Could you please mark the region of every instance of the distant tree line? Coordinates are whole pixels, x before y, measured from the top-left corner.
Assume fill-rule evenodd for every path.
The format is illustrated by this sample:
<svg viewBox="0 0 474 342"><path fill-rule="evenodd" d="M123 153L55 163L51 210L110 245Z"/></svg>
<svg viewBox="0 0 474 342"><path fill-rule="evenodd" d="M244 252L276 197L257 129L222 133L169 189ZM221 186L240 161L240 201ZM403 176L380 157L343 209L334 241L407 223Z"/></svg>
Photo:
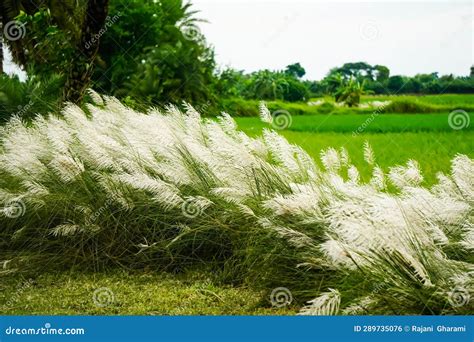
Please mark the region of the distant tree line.
<svg viewBox="0 0 474 342"><path fill-rule="evenodd" d="M28 80L23 82L3 74L3 54L0 54L0 116L9 116L21 104L30 103L31 113L39 107L54 108L64 100L81 103L87 88L91 87L102 93L115 96L132 106L143 107L186 101L194 104L216 106L223 99L236 97L257 100L280 100L292 102L306 101L312 97L330 95L342 101L356 105L361 94L408 94L474 93L474 68L467 77L456 77L452 75L420 74L413 77L391 75L388 67L381 65L371 65L364 62L348 63L333 69L320 81L305 80L306 71L300 63L294 63L281 70L264 70L248 73L230 68L222 70L217 68L213 49L198 28L199 19L189 3L183 0L73 0L55 1L33 0L1 0L0 5L0 48L4 43L11 52L15 62L27 72Z"/></svg>
<svg viewBox="0 0 474 342"><path fill-rule="evenodd" d="M373 66L364 62L358 62L356 63L347 63L340 67L331 69L327 76L322 80L318 82L312 82L312 90L316 93L326 93L331 91L331 83L333 79L339 77L345 80L352 78L360 82L364 82L366 90L373 92L375 94L428 94L451 93L474 93L474 76L472 67L470 76L462 77L456 77L452 75L445 75L441 76L436 72L428 74L418 74L412 77L399 75L390 76L390 71L388 67L381 65L377 65Z"/></svg>
<svg viewBox="0 0 474 342"><path fill-rule="evenodd" d="M249 99L274 100L283 100L292 102L305 100L309 98L310 92L306 82L300 79L306 74L305 69L298 63L288 65L285 70L277 71L263 70L248 74L232 69L226 69L218 74L218 80L216 84L216 90L220 96L227 97L241 97Z"/></svg>
<svg viewBox="0 0 474 342"><path fill-rule="evenodd" d="M327 95L333 96L337 99L348 91L343 90L351 87L353 93L357 91L372 94L421 94L460 93L474 93L474 67L472 68L469 76L456 77L452 75L445 75L441 76L436 72L428 74L418 74L412 77L397 75L391 76L389 68L382 65L373 65L363 62L347 63L340 67L331 69L325 78L319 81L310 81L301 79L305 74L305 69L298 63L287 66L286 70L278 71L263 70L248 74L232 69L227 69L219 73L217 90L223 97L241 97L249 99L303 101L309 98Z"/></svg>

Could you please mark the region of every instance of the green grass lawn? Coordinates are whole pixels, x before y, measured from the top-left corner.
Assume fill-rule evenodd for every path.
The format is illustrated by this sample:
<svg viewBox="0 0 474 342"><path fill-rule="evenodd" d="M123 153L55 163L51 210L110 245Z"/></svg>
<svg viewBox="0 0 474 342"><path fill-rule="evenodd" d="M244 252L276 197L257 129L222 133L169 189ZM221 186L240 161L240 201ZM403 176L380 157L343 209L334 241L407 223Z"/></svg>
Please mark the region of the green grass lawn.
<svg viewBox="0 0 474 342"><path fill-rule="evenodd" d="M215 284L206 273L196 273L177 275L162 273L153 273L116 271L111 273L91 273L83 274L75 272L71 274L63 273L34 276L17 276L0 278L0 314L5 315L169 315L292 315L298 311L295 307L278 308L272 307L268 295L246 288Z"/></svg>
<svg viewBox="0 0 474 342"><path fill-rule="evenodd" d="M391 132L395 133L414 132L451 132L455 131L449 124L449 113L443 114L355 114L339 115L335 114L331 115L293 116L291 124L285 131L308 132L313 133L327 132L348 133L386 133ZM258 118L253 117L251 118L238 118L239 127L245 131L254 134L259 132L265 127L270 127ZM474 131L474 124L466 127L461 131ZM469 114L470 121L474 121L474 114Z"/></svg>
<svg viewBox="0 0 474 342"><path fill-rule="evenodd" d="M376 116L371 122L370 115L294 116L291 126L284 130L278 131L291 142L300 145L312 156L318 160L321 150L330 147L338 148L344 146L350 153L353 163L360 168L362 178L368 180L370 169L363 160L363 145L366 140L371 144L375 152L377 163L387 171L390 166L405 163L410 159L418 160L425 177L425 184L433 184L436 180L436 172L449 172L451 158L459 152L474 158L474 131L472 126L456 131L449 127L447 114L420 114L406 115L389 114ZM264 127L270 127L256 118L237 118L237 123L242 130L252 135L258 135ZM365 121L369 123L361 133L353 134Z"/></svg>

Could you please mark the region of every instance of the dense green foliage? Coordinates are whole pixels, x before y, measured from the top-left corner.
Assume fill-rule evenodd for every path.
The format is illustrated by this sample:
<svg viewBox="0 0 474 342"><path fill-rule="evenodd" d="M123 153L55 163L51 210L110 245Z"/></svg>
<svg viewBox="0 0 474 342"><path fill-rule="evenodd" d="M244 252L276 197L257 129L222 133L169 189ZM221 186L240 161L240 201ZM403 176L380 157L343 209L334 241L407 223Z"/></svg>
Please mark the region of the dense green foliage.
<svg viewBox="0 0 474 342"><path fill-rule="evenodd" d="M444 113L459 109L474 113L474 95L447 95L417 96L406 95L402 96L360 96L361 103L359 107L349 107L337 105L332 98L328 97L310 99L309 103L292 103L278 100L276 101L266 101L267 105L271 112L284 111L288 112L292 116L304 115L331 114L343 115L348 114L370 114L377 115L383 113L405 113L409 114L424 113ZM231 113L235 116L249 117L258 115L259 100L248 100L237 98L221 99L219 109ZM378 100L384 106L376 107L369 105ZM216 110L207 114L211 115L216 115L220 113Z"/></svg>
<svg viewBox="0 0 474 342"><path fill-rule="evenodd" d="M288 65L285 70L278 71L262 70L249 74L231 69L223 70L219 75L219 80L216 86L216 90L220 96L225 98L232 97L241 97L246 99L261 100L282 100L292 102L303 101L309 99L309 91L304 82L299 79L305 75L305 70L299 63Z"/></svg>
<svg viewBox="0 0 474 342"><path fill-rule="evenodd" d="M450 75L439 76L437 72L429 74L419 74L412 77L397 75L390 76L390 71L388 67L380 65L373 66L364 62L359 62L355 63L347 63L340 67L331 69L327 76L323 80L312 82L311 87L312 93L320 95L334 93L334 83L338 78L347 80L353 78L360 82L365 82L366 88L376 94L429 94L452 93L474 93L474 79L473 75L457 77Z"/></svg>
<svg viewBox="0 0 474 342"><path fill-rule="evenodd" d="M423 95L430 94L453 93L470 94L474 93L474 77L455 77L451 75L440 76L435 72L431 74L421 74L411 77L397 75L391 76L388 67L380 65L372 66L364 62L347 63L340 67L331 69L327 76L320 81L301 80L305 73L304 68L298 63L290 65L284 70L279 71L261 70L247 75L242 71L227 69L220 72L216 90L219 95L224 98L237 97L253 100L282 100L292 102L308 100L308 97L333 96L336 102L343 102L350 107L358 106L361 95L366 94L385 94L389 95L404 94L418 94Z"/></svg>
<svg viewBox="0 0 474 342"><path fill-rule="evenodd" d="M27 62L23 65L28 69L28 74L33 76L38 75L42 77L47 77L52 74L58 74L63 75L67 73L71 61L74 57L74 51L73 46L77 35L70 26L61 27L57 24L57 20L51 13L50 9L41 7L33 14L29 14L22 12L17 16L17 20L24 24L25 30L25 37L21 39L24 48L26 52Z"/></svg>
<svg viewBox="0 0 474 342"><path fill-rule="evenodd" d="M63 84L63 78L54 74L47 76L36 75L32 74L25 82L20 81L17 76L0 75L0 125L6 123L12 116L16 116L26 120L30 120L36 115L44 115L48 113L57 113L61 108L61 87Z"/></svg>
<svg viewBox="0 0 474 342"><path fill-rule="evenodd" d="M198 21L195 11L191 10L191 5L180 0L163 0L159 1L147 0L111 0L109 14L100 35L95 38L101 40L100 49L95 62L95 70L90 87L98 89L102 93L118 96L132 105L143 108L147 106L187 101L199 104L214 103L216 99L211 90L215 82L214 68L215 70L214 54L196 25ZM6 40L13 54L14 60L28 72L28 77L47 79L55 75L64 80L68 74L71 64L78 59L74 47L79 40L80 28L84 14L84 4L66 2L61 4L51 3L41 3L32 10L22 5L10 11L13 20L21 23L24 34L20 39L12 41ZM66 12L71 15L66 18L61 16ZM58 91L64 85L58 82ZM4 76L2 83L9 81ZM10 87L1 83L0 87ZM7 100L12 103L14 98Z"/></svg>
<svg viewBox="0 0 474 342"><path fill-rule="evenodd" d="M145 1L141 0L125 1L116 0L111 2L109 13L111 23L101 41L98 63L94 79L94 87L103 93L110 94L124 98L128 96L145 105L154 105L187 101L198 104L214 100L210 89L215 80L213 74L215 66L213 51L206 43L196 24L199 20L195 18L196 12L191 10L191 5L178 0Z"/></svg>

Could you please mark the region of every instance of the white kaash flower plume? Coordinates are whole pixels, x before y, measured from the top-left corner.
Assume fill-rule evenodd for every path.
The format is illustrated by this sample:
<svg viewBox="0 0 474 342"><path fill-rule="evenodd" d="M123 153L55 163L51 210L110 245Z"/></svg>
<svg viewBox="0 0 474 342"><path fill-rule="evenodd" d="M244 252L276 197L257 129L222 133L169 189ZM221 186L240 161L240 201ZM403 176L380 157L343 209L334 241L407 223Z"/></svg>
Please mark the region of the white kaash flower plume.
<svg viewBox="0 0 474 342"><path fill-rule="evenodd" d="M328 148L328 149L321 151L321 160L326 170L333 172L333 171L337 171L340 169L341 165L341 161L338 151L333 148Z"/></svg>
<svg viewBox="0 0 474 342"><path fill-rule="evenodd" d="M349 154L346 148L345 147L341 147L339 152L341 163L344 166L349 166L351 161L350 158Z"/></svg>
<svg viewBox="0 0 474 342"><path fill-rule="evenodd" d="M374 165L375 161L375 155L373 150L371 146L368 141L365 141L364 144L363 148L364 160L370 165Z"/></svg>
<svg viewBox="0 0 474 342"><path fill-rule="evenodd" d="M409 160L406 166L399 166L390 168L388 176L391 182L400 189L411 186L418 186L422 183L423 179L419 166L417 162L413 160Z"/></svg>
<svg viewBox="0 0 474 342"><path fill-rule="evenodd" d="M375 299L371 296L366 296L354 303L344 308L341 313L344 315L361 315L366 314L370 312L370 308L376 305L377 303Z"/></svg>
<svg viewBox="0 0 474 342"><path fill-rule="evenodd" d="M457 155L452 162L453 167L452 168L453 179L454 179L459 189L467 199L474 202L474 174L472 170L474 169L474 161L466 156L464 155Z"/></svg>
<svg viewBox="0 0 474 342"><path fill-rule="evenodd" d="M330 288L328 292L324 292L318 297L308 302L309 305L303 307L299 313L299 315L312 315L323 316L335 315L339 313L341 298L339 291Z"/></svg>
<svg viewBox="0 0 474 342"><path fill-rule="evenodd" d="M273 118L270 112L265 103L264 101L260 102L260 110L259 115L260 113L260 118L263 122L267 123L271 123L273 122Z"/></svg>
<svg viewBox="0 0 474 342"><path fill-rule="evenodd" d="M377 165L375 165L372 172L372 177L370 181L370 184L377 190L385 190L386 188L385 172Z"/></svg>
<svg viewBox="0 0 474 342"><path fill-rule="evenodd" d="M350 165L348 169L348 176L351 182L358 184L360 180L360 175L358 170L354 165Z"/></svg>
<svg viewBox="0 0 474 342"><path fill-rule="evenodd" d="M104 102L100 94L99 94L95 91L93 89L89 89L88 88L87 93L91 98L92 102L96 105L103 106L104 104Z"/></svg>

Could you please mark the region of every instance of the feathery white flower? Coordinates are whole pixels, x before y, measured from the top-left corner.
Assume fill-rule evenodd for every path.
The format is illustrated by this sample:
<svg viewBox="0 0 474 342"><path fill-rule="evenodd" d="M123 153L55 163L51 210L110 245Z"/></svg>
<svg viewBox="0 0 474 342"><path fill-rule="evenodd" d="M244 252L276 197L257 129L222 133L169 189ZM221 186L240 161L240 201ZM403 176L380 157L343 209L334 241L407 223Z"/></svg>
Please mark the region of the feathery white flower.
<svg viewBox="0 0 474 342"><path fill-rule="evenodd" d="M409 160L406 166L399 166L390 168L388 176L391 182L400 189L411 186L419 186L423 180L423 177L420 170L417 162L413 160Z"/></svg>
<svg viewBox="0 0 474 342"><path fill-rule="evenodd" d="M341 166L341 162L339 154L334 148L328 148L328 149L321 151L321 160L326 170L331 171L335 171L339 170Z"/></svg>
<svg viewBox="0 0 474 342"><path fill-rule="evenodd" d="M371 146L368 142L369 141L365 141L364 144L363 148L364 160L370 165L374 165L375 161L375 155L373 150Z"/></svg>
<svg viewBox="0 0 474 342"><path fill-rule="evenodd" d="M273 118L270 112L265 103L264 101L260 102L260 113L259 111L261 121L267 123L272 123L273 119Z"/></svg>
<svg viewBox="0 0 474 342"><path fill-rule="evenodd" d="M377 190L385 190L386 188L385 174L383 170L380 167L376 165L373 169L372 173L372 177L370 181L370 184Z"/></svg>
<svg viewBox="0 0 474 342"><path fill-rule="evenodd" d="M97 92L92 89L89 88L87 91L87 93L91 98L94 104L97 105L103 106L104 104L104 102L101 96Z"/></svg>
<svg viewBox="0 0 474 342"><path fill-rule="evenodd" d="M452 170L453 178L457 185L459 189L470 201L474 201L474 175L472 170L474 169L474 161L471 159L464 155L457 155L452 162Z"/></svg>
<svg viewBox="0 0 474 342"><path fill-rule="evenodd" d="M341 297L339 291L329 288L329 291L323 293L318 297L308 302L308 305L301 309L298 315L314 315L323 316L334 315L338 314L340 305Z"/></svg>
<svg viewBox="0 0 474 342"><path fill-rule="evenodd" d="M341 147L339 152L341 163L344 166L349 166L351 161L350 158L349 154L346 148L345 147Z"/></svg>
<svg viewBox="0 0 474 342"><path fill-rule="evenodd" d="M344 308L341 313L344 315L361 315L366 314L371 311L370 310L371 307L377 304L376 300L370 296L366 296L354 303Z"/></svg>
<svg viewBox="0 0 474 342"><path fill-rule="evenodd" d="M357 184L359 183L360 179L360 175L358 170L354 165L350 165L348 169L348 176L351 182Z"/></svg>

